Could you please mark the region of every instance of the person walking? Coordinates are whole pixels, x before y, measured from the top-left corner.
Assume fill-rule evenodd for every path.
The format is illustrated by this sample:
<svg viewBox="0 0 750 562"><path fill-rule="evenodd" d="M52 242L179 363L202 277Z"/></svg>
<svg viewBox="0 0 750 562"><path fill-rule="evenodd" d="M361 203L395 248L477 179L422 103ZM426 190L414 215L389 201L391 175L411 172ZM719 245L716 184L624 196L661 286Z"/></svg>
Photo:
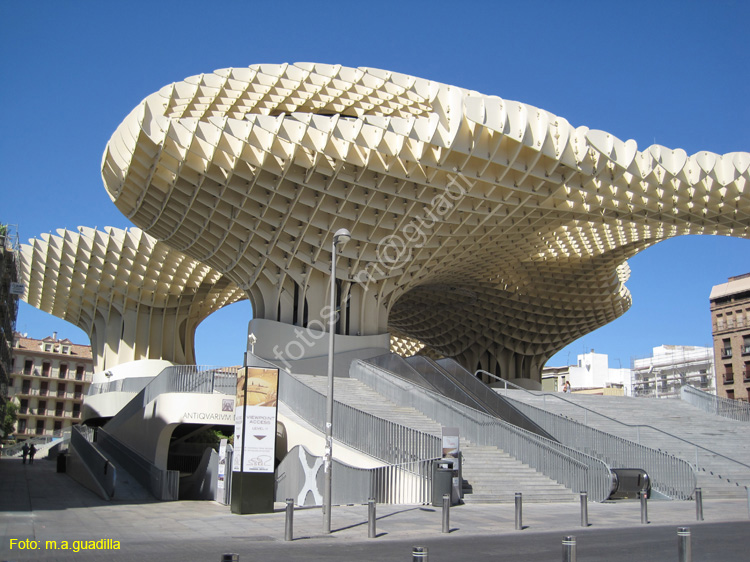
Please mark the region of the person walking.
<svg viewBox="0 0 750 562"><path fill-rule="evenodd" d="M26 464L27 457L29 453L29 447L27 443L24 443L22 447L22 452L23 464Z"/></svg>
<svg viewBox="0 0 750 562"><path fill-rule="evenodd" d="M33 464L35 454L37 450L34 444L32 444L29 449L28 451L29 457L29 464Z"/></svg>

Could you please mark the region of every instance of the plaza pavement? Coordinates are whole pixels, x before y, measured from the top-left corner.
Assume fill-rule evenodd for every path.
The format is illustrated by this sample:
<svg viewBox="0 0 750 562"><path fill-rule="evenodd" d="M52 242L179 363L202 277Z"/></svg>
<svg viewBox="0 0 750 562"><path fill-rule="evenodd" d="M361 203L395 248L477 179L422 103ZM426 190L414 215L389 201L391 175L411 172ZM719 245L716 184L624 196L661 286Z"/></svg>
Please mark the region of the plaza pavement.
<svg viewBox="0 0 750 562"><path fill-rule="evenodd" d="M580 503L551 504L527 503L523 505L523 530L516 530L514 504L467 504L450 509L450 534L442 533L442 510L431 506L409 505L377 505L377 538L368 538L367 505L333 507L331 535L322 534L323 519L320 508L295 509L292 542L285 541L285 505L279 502L273 514L233 515L228 506L206 501L149 502L105 501L56 470L55 462L37 458L34 464L22 464L21 459L0 459L0 526L3 538L0 547L0 561L33 560L189 560L217 562L225 552L239 552L241 562L252 560L381 560L396 559L387 553L397 548L400 560L411 560L411 545L472 545L490 537L503 537L518 550L542 540L559 542L566 535L576 535L580 545L591 534L608 530L634 537L656 532L655 527L665 527L672 547L677 526L689 526L698 536L703 525L707 534L720 523L729 534L742 530L736 541L742 543L750 528L747 500L704 500L704 521L697 521L694 501L648 501L648 525L642 525L639 501L588 504L589 527L581 528ZM45 547L47 541L67 541L71 550L74 541L99 541L103 539L119 541L119 550L54 551ZM20 550L16 540L28 539L40 541L37 550ZM454 559L440 557L440 551L430 546L430 559L434 561ZM516 560L537 559L510 557Z"/></svg>

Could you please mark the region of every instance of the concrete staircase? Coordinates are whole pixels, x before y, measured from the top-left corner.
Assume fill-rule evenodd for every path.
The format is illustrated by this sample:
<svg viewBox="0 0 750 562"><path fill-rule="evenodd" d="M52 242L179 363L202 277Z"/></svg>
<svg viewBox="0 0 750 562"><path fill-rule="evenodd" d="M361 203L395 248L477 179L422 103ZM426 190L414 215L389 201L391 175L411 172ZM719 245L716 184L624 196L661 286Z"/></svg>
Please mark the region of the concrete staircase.
<svg viewBox="0 0 750 562"><path fill-rule="evenodd" d="M554 502L573 501L578 498L568 489L512 457L496 447L479 446L462 439L461 446L463 457L464 501L476 503L514 502L516 492L522 492L524 501L535 502ZM442 426L415 409L397 405L360 381L350 378L336 377L334 395L336 400L370 414L437 436L442 434ZM327 393L327 377L294 374L296 379L322 394Z"/></svg>
<svg viewBox="0 0 750 562"><path fill-rule="evenodd" d="M561 394L551 393L535 395L521 390L501 390L500 393L510 399L535 406L606 432L668 453L698 466L697 479L704 496L713 498L746 496L745 486L750 486L750 441L747 437L750 432L750 424L727 419L704 412L681 400L566 394L561 401ZM622 424L650 426L656 429L629 427ZM705 449L719 454L708 453Z"/></svg>
<svg viewBox="0 0 750 562"><path fill-rule="evenodd" d="M492 503L515 502L515 492L522 492L524 502L571 502L579 498L571 490L555 482L494 446L478 446L461 438L461 449L463 456L462 476L464 481L464 502L469 503Z"/></svg>

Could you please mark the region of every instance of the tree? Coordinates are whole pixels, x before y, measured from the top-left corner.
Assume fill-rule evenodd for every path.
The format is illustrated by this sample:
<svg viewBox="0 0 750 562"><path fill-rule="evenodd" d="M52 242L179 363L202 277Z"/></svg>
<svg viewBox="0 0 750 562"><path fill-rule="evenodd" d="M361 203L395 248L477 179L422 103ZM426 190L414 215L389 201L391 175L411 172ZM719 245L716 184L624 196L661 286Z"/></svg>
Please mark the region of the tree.
<svg viewBox="0 0 750 562"><path fill-rule="evenodd" d="M5 405L5 412L0 429L2 430L4 438L9 438L14 432L17 419L18 406L15 402L8 400Z"/></svg>

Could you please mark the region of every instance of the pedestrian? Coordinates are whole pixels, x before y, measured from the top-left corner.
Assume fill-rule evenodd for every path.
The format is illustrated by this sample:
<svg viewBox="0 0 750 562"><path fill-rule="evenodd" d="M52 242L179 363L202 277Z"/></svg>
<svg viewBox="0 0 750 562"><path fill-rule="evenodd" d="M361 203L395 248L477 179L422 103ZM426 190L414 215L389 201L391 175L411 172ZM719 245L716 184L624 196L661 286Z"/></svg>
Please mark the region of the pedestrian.
<svg viewBox="0 0 750 562"><path fill-rule="evenodd" d="M563 392L566 393L571 393L572 391L571 386L569 381L567 381L564 383Z"/></svg>
<svg viewBox="0 0 750 562"><path fill-rule="evenodd" d="M22 452L23 464L26 464L27 457L29 453L29 447L27 443L24 443L22 447Z"/></svg>
<svg viewBox="0 0 750 562"><path fill-rule="evenodd" d="M29 449L28 451L29 457L29 464L33 464L35 454L37 450L34 444L32 444Z"/></svg>

